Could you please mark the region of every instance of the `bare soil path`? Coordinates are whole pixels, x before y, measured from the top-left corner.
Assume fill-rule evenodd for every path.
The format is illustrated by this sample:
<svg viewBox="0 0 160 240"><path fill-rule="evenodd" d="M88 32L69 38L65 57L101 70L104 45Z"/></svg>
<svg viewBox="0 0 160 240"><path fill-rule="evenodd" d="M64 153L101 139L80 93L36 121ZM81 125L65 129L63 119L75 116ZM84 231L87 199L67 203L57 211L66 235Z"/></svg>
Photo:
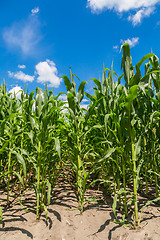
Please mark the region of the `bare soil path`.
<svg viewBox="0 0 160 240"><path fill-rule="evenodd" d="M77 207L77 200L73 191L61 182L55 189L51 204L48 208L48 219L46 222L45 212L42 213L40 220L36 220L36 216L34 212L30 211L26 212L23 207L19 204L17 200L14 200L10 207L6 209L3 209L3 220L0 226L0 240L28 240L32 239L37 240L160 240L160 206L154 204L145 208L143 215L143 219L139 228L135 230L128 227L118 225L112 222L114 218L111 207L109 203L110 199L108 199L108 203L100 202L98 201L102 196L101 192L93 191L88 192L89 196L90 194L95 195L98 202L88 202L85 206L84 212L81 216ZM25 196L22 199L22 203L27 207L34 209L36 201L35 196L33 192L26 192ZM4 199L5 194L1 190L0 195L0 200Z"/></svg>

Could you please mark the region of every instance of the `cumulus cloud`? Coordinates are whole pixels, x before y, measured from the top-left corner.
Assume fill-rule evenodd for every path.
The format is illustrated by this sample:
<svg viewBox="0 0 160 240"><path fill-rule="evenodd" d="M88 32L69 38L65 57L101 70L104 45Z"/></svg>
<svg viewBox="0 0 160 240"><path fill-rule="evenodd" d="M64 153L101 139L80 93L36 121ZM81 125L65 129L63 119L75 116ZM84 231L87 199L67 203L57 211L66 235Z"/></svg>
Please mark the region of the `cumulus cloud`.
<svg viewBox="0 0 160 240"><path fill-rule="evenodd" d="M60 83L63 80L57 76L58 72L58 71L54 62L47 59L46 61L42 62L40 62L35 66L36 70L35 74L36 74L40 75L37 78L37 82L42 83L42 84L47 82L50 84L47 86L51 87L55 87L55 88L59 87Z"/></svg>
<svg viewBox="0 0 160 240"><path fill-rule="evenodd" d="M32 15L36 14L40 11L39 8L40 7L37 7L31 10Z"/></svg>
<svg viewBox="0 0 160 240"><path fill-rule="evenodd" d="M26 82L33 82L33 81L35 77L24 73L22 71L18 71L14 73L15 72L8 71L9 77L13 78Z"/></svg>
<svg viewBox="0 0 160 240"><path fill-rule="evenodd" d="M142 19L148 17L152 14L154 13L155 7L150 7L146 8L143 8L138 11L137 12L135 15L130 15L128 18L128 20L132 22L133 26L135 26L140 23L141 23Z"/></svg>
<svg viewBox="0 0 160 240"><path fill-rule="evenodd" d="M8 92L11 93L12 98L14 95L15 94L17 98L21 99L19 98L21 98L21 94L23 90L22 89L21 87L18 86L14 87Z"/></svg>
<svg viewBox="0 0 160 240"><path fill-rule="evenodd" d="M65 102L67 101L67 95L63 94L59 96L59 99ZM89 101L88 99L83 99L81 104L79 105L84 106L88 106L88 104L82 104Z"/></svg>
<svg viewBox="0 0 160 240"><path fill-rule="evenodd" d="M67 101L67 95L63 94L59 96L59 99L63 101Z"/></svg>
<svg viewBox="0 0 160 240"><path fill-rule="evenodd" d="M68 106L69 108L68 103L65 103L61 109L62 109L62 113L68 113ZM89 104L80 104L80 108L82 109L82 108L87 110L89 106Z"/></svg>
<svg viewBox="0 0 160 240"><path fill-rule="evenodd" d="M55 87L55 88L59 87L60 83L61 83L62 79L58 77L58 71L54 62L48 59L47 60L43 62L39 62L35 67L36 71L35 69L34 75L29 75L24 73L22 70L14 72L8 71L8 73L9 77L26 82L32 82L35 80L37 80L37 82L43 84L47 82L48 83L48 87ZM64 95L63 95L58 98L64 101L68 98ZM18 68L23 69L27 67L24 65L18 65Z"/></svg>
<svg viewBox="0 0 160 240"><path fill-rule="evenodd" d="M117 51L118 53L119 47L120 46L116 45L112 47L114 48L113 49Z"/></svg>
<svg viewBox="0 0 160 240"><path fill-rule="evenodd" d="M94 12L98 10L100 10L100 11L104 9L111 9L115 10L119 12L133 10L143 8L145 7L146 8L153 6L157 5L156 4L160 3L160 0L87 0L87 6L91 8Z"/></svg>
<svg viewBox="0 0 160 240"><path fill-rule="evenodd" d="M35 16L30 15L27 20L18 22L14 22L11 26L4 29L3 32L3 39L6 45L10 50L17 51L17 50L26 55L33 55L35 52L37 44L39 43L42 38L42 35L40 31L40 25L41 25L37 17L38 16L33 15Z"/></svg>
<svg viewBox="0 0 160 240"><path fill-rule="evenodd" d="M113 10L119 13L130 11L136 11L136 13L128 17L128 20L131 21L134 26L135 26L139 23L141 23L142 19L150 16L154 12L156 5L160 4L160 0L87 0L87 7L90 7L93 13L95 12L99 12L105 10Z"/></svg>
<svg viewBox="0 0 160 240"><path fill-rule="evenodd" d="M89 105L90 104L80 104L80 108L83 108L87 110Z"/></svg>
<svg viewBox="0 0 160 240"><path fill-rule="evenodd" d="M139 41L139 37L135 37L130 39L129 38L125 40L120 39L122 40L120 41L122 44L127 43L129 44L131 48L136 46L137 45Z"/></svg>
<svg viewBox="0 0 160 240"><path fill-rule="evenodd" d="M26 67L25 65L18 65L18 68L23 69L27 68Z"/></svg>
<svg viewBox="0 0 160 240"><path fill-rule="evenodd" d="M61 95L60 95L58 99L64 101L62 102L66 102L63 106L62 108L62 112L64 113L68 113L68 109L69 105L68 106L67 99L67 95L63 94ZM80 102L80 106L81 110L82 108L87 110L89 105L90 104L85 103L89 101L88 99L84 99L83 99L81 104Z"/></svg>
<svg viewBox="0 0 160 240"><path fill-rule="evenodd" d="M90 100L86 99L83 99L82 102L88 102Z"/></svg>

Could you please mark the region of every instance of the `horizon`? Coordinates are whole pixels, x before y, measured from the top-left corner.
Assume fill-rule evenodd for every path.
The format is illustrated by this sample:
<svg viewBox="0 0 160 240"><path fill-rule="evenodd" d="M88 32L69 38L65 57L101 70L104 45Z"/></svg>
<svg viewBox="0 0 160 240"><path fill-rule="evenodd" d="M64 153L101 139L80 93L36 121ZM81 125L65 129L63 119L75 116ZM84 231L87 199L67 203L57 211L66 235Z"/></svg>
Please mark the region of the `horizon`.
<svg viewBox="0 0 160 240"><path fill-rule="evenodd" d="M55 96L60 92L65 92L66 90L61 76L66 74L69 78L69 68L71 67L72 72L79 77L81 81L88 81L92 78L97 78L101 77L101 72L103 68L103 64L110 69L113 61L113 69L119 76L121 73L121 62L122 52L120 52L120 48L124 41L130 44L132 60L134 65L145 55L152 52L159 56L160 52L157 39L159 38L160 19L158 14L160 1L136 1L128 2L124 0L116 1L107 0L69 1L53 2L50 0L44 3L42 0L35 0L34 3L30 0L24 3L18 0L14 2L9 1L1 2L0 52L1 56L0 66L1 74L1 84L5 78L7 88L10 92L13 88L22 89L25 87L30 92L39 87L44 90L46 81L49 90L54 89ZM94 85L91 80L86 87L86 91L91 92ZM75 78L76 83L80 82Z"/></svg>

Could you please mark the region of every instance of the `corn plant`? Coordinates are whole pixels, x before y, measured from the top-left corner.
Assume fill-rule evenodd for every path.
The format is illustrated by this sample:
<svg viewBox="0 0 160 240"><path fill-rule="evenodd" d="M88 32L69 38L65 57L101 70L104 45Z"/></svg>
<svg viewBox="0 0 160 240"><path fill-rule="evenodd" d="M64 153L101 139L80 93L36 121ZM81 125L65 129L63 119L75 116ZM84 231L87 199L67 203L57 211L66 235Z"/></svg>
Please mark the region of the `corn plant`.
<svg viewBox="0 0 160 240"><path fill-rule="evenodd" d="M129 45L125 43L122 47L123 53L121 64L122 72L120 77L113 71L113 63L110 70L103 65L102 80L92 78L94 94L85 92L86 81L82 81L76 88L75 75L70 71L70 78L63 76L64 81L67 91L67 102L58 100L61 93L54 97L53 91L43 90L39 88L30 93L21 90L21 97L17 98L16 94L11 94L6 90L5 81L0 88L0 185L6 192L6 205L10 204L10 194L17 198L17 191L22 197L29 188L34 189L36 196L36 218L39 219L41 213L44 209L47 217L47 207L50 202L51 192L62 174L66 177L77 194L80 211L84 212L85 194L87 189L94 184L102 185L106 194L113 197L113 210L116 220L120 224L128 223L128 216L132 213L134 217L133 224L137 227L140 223L142 213L146 206L159 200L159 172L160 168L159 157L160 136L159 132L160 122L160 66L158 57L151 53L146 55L133 67ZM147 198L151 195L153 190L153 199L148 201L142 208L138 210L138 194L145 193ZM83 109L81 105L85 94L90 102L87 109ZM117 210L122 213L122 220L117 219ZM143 76L141 70L143 63L145 67ZM2 210L0 206L0 221L2 221ZM67 112L62 111L65 107Z"/></svg>

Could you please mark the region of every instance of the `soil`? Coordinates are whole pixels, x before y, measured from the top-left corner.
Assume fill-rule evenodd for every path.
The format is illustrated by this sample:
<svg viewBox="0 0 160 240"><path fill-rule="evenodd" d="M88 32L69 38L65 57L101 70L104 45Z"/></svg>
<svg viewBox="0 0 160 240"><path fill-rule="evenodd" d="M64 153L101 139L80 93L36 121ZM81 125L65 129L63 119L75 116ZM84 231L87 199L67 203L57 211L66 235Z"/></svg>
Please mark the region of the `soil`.
<svg viewBox="0 0 160 240"><path fill-rule="evenodd" d="M88 201L85 203L84 212L81 216L79 209L77 209L78 205L76 196L72 189L68 186L61 183L55 188L50 206L48 208L48 219L46 220L45 211L41 215L40 220L36 220L36 216L34 211L36 200L35 195L31 190L25 193L22 199L23 206L20 205L18 201L11 197L11 203L10 207L6 208L3 206L3 220L0 226L0 239L3 240L16 240L14 239L27 240L31 239L38 240L105 240L109 239L114 240L160 240L160 205L153 204L149 206L144 210L139 228L135 229L128 226L122 226L113 222L114 218L112 207L112 198L108 197L105 201L100 201L105 198L101 191L96 190L91 190L87 192ZM6 193L0 191L0 200L3 204L3 200L6 199ZM31 209L26 212L24 206ZM141 198L139 202L144 203L143 198ZM91 201L88 200L90 196Z"/></svg>

